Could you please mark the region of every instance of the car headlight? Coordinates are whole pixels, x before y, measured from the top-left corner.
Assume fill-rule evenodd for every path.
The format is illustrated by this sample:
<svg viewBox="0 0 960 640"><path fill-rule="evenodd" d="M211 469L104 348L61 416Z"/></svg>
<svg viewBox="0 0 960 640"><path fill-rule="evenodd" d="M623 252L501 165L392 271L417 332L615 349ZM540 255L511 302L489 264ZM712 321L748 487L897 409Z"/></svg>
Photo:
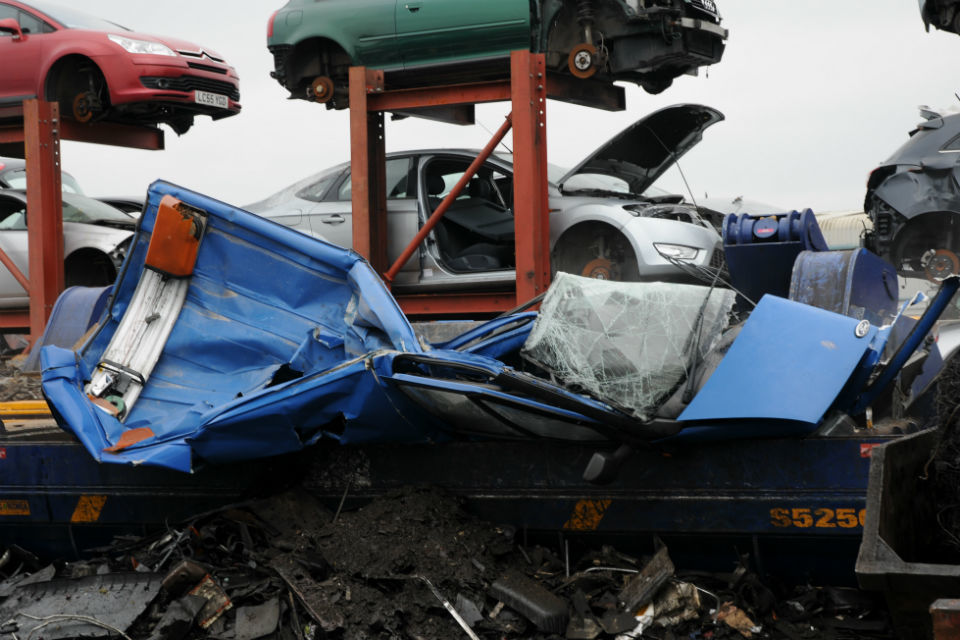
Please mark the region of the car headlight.
<svg viewBox="0 0 960 640"><path fill-rule="evenodd" d="M128 52L134 54L144 54L170 56L177 56L176 52L164 44L158 42L134 39L119 35L109 34L108 38Z"/></svg>
<svg viewBox="0 0 960 640"><path fill-rule="evenodd" d="M654 246L661 255L668 259L685 260L692 260L696 258L699 252L696 248L683 245L668 244L662 243L654 243Z"/></svg>

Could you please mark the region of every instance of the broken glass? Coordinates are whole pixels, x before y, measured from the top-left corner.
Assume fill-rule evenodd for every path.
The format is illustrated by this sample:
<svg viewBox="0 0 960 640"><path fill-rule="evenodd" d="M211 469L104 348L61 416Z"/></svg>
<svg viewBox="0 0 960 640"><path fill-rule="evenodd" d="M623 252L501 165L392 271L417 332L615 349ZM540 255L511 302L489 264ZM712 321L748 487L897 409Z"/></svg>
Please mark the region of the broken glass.
<svg viewBox="0 0 960 640"><path fill-rule="evenodd" d="M575 391L587 393L642 420L652 418L662 403L677 390L712 347L726 327L735 296L730 290L683 284L610 282L559 273L544 299L539 316L523 348L522 355L551 374L557 382Z"/></svg>

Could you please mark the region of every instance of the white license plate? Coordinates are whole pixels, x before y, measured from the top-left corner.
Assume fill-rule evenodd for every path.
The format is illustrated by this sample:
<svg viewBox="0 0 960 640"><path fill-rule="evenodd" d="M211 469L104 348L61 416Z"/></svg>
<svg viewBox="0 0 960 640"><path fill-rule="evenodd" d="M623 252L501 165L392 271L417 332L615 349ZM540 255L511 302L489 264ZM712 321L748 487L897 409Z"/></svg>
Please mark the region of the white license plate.
<svg viewBox="0 0 960 640"><path fill-rule="evenodd" d="M212 106L225 109L229 107L229 100L227 96L222 95L210 92L196 90L194 99L196 103Z"/></svg>

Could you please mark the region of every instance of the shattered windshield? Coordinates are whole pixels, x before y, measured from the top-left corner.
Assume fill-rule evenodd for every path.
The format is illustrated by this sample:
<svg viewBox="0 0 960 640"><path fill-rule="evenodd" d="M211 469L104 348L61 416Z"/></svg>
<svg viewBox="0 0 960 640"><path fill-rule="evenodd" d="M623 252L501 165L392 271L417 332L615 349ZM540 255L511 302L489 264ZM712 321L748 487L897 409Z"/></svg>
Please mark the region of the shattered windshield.
<svg viewBox="0 0 960 640"><path fill-rule="evenodd" d="M736 295L732 291L701 286L658 282L644 283L611 282L559 273L544 299L539 316L523 348L524 357L543 368L566 387L587 393L636 417L647 420L678 389L719 338L726 325Z"/></svg>

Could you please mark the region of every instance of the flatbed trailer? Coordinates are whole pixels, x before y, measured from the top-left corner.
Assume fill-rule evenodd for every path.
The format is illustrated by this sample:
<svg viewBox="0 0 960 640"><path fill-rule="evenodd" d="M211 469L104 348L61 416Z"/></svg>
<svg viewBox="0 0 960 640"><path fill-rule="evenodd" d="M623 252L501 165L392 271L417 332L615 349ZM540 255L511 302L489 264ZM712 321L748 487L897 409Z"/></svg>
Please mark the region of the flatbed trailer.
<svg viewBox="0 0 960 640"><path fill-rule="evenodd" d="M851 583L865 515L870 450L891 437L820 437L755 439L686 445L670 450L635 451L625 462L616 480L606 485L589 484L580 477L596 448L586 444L534 442L458 442L418 445L341 445L323 442L301 453L245 463L209 466L189 475L156 467L97 463L74 437L43 415L8 416L0 440L0 545L16 544L46 557L76 558L110 542L115 535L145 535L203 512L298 485L335 508L353 508L406 487L429 485L462 498L470 514L514 529L523 540L578 545L602 541L641 551L657 536L667 542L680 565L713 570L732 570L739 553L749 553L758 570Z"/></svg>

